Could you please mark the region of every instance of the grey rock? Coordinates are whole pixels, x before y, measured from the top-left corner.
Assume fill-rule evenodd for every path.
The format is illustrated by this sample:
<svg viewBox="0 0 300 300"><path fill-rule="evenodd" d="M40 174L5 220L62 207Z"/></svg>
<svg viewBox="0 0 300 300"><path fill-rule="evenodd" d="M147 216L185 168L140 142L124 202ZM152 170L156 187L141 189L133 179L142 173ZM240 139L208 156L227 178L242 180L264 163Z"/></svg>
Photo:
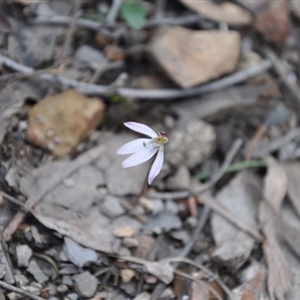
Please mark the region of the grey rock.
<svg viewBox="0 0 300 300"><path fill-rule="evenodd" d="M48 278L42 271L38 265L35 260L31 260L27 269L28 272L33 275L37 282L42 283L46 282L48 279Z"/></svg>
<svg viewBox="0 0 300 300"><path fill-rule="evenodd" d="M22 289L30 293L30 294L39 295L41 290L41 287L37 287L33 286L29 285L31 286L26 286L22 287Z"/></svg>
<svg viewBox="0 0 300 300"><path fill-rule="evenodd" d="M2 279L6 273L6 265L1 263L0 264L0 279Z"/></svg>
<svg viewBox="0 0 300 300"><path fill-rule="evenodd" d="M27 267L29 263L29 261L32 256L32 251L30 247L26 245L18 245L16 248L17 262L19 267Z"/></svg>
<svg viewBox="0 0 300 300"><path fill-rule="evenodd" d="M174 277L173 270L172 266L167 262L147 262L146 264L145 262L145 267L148 273L152 274L153 275L162 281L163 283L168 284L172 281Z"/></svg>
<svg viewBox="0 0 300 300"><path fill-rule="evenodd" d="M154 216L153 216L145 226L143 231L149 232L153 232L158 234L162 232L168 232L173 229L177 229L182 227L182 223L179 217L169 212L162 212Z"/></svg>
<svg viewBox="0 0 300 300"><path fill-rule="evenodd" d="M104 59L104 58L103 54L99 51L87 45L83 45L77 49L75 53L75 58L80 61L87 63L102 63Z"/></svg>
<svg viewBox="0 0 300 300"><path fill-rule="evenodd" d="M64 250L66 255L71 262L75 265L79 267L83 267L86 264L90 262L96 262L98 258L97 254L95 250L83 247L75 242L70 238L65 236L64 241Z"/></svg>
<svg viewBox="0 0 300 300"><path fill-rule="evenodd" d="M29 281L27 277L26 277L22 274L16 274L14 277L17 285L18 287L22 287L28 285Z"/></svg>
<svg viewBox="0 0 300 300"><path fill-rule="evenodd" d="M75 282L75 288L78 293L81 297L89 298L93 296L97 290L98 280L88 272L87 271L73 277L73 278Z"/></svg>
<svg viewBox="0 0 300 300"><path fill-rule="evenodd" d="M138 240L134 238L124 238L123 241L124 246L130 248L137 247L139 244Z"/></svg>
<svg viewBox="0 0 300 300"><path fill-rule="evenodd" d="M171 200L167 200L169 201L166 201L165 208L165 210L171 213L176 214L180 211L178 204Z"/></svg>
<svg viewBox="0 0 300 300"><path fill-rule="evenodd" d="M99 160L95 162L96 166L104 172L106 180L108 191L110 194L118 196L134 195L139 193L142 186L147 175L149 167L147 163L131 168L124 169L121 165L123 160L125 160L127 156L116 155L116 150L124 144L137 138L137 136L129 134L120 134L115 136L109 140L103 143L106 150Z"/></svg>
<svg viewBox="0 0 300 300"><path fill-rule="evenodd" d="M216 199L219 202L234 215L246 224L255 228L258 226L256 218L259 203L262 196L261 193L261 179L252 172L247 170L239 173L236 177L217 194ZM238 269L249 257L255 243L254 238L238 228L217 213L212 213L211 222L212 234L216 244L216 249L212 254L212 258L219 263L234 269Z"/></svg>
<svg viewBox="0 0 300 300"><path fill-rule="evenodd" d="M47 290L49 295L52 296L56 295L57 294L56 285L55 285L51 283L47 285Z"/></svg>
<svg viewBox="0 0 300 300"><path fill-rule="evenodd" d="M120 286L120 289L126 292L126 294L130 295L131 296L135 295L136 293L137 286L136 285L134 282L124 283L122 282Z"/></svg>
<svg viewBox="0 0 300 300"><path fill-rule="evenodd" d="M60 300L56 297L55 297L51 296L48 300Z"/></svg>
<svg viewBox="0 0 300 300"><path fill-rule="evenodd" d="M125 210L121 204L119 198L115 197L116 196L107 195L104 200L100 207L101 211L106 215L111 218L113 218L121 215L125 213Z"/></svg>
<svg viewBox="0 0 300 300"><path fill-rule="evenodd" d="M39 232L37 228L35 226L31 226L31 233L34 241L37 246L42 247L47 243L45 236Z"/></svg>
<svg viewBox="0 0 300 300"><path fill-rule="evenodd" d="M62 284L69 286L73 286L73 282L71 278L69 277L71 276L64 275L62 278Z"/></svg>
<svg viewBox="0 0 300 300"><path fill-rule="evenodd" d="M204 161L211 153L213 149L216 136L215 132L212 126L201 120L197 120L195 119L186 123L180 123L178 128L172 131L169 137L169 141L166 145L166 161L175 166L177 166L181 164L185 164L188 168L192 168L198 165Z"/></svg>
<svg viewBox="0 0 300 300"><path fill-rule="evenodd" d="M197 224L197 219L198 218L194 217L191 216L187 218L185 222L186 222L187 226L192 229L193 228L195 228Z"/></svg>
<svg viewBox="0 0 300 300"><path fill-rule="evenodd" d="M66 285L62 284L58 286L57 287L57 292L61 294L63 294L67 293L69 289Z"/></svg>
<svg viewBox="0 0 300 300"><path fill-rule="evenodd" d="M143 205L147 211L153 213L151 214L156 214L163 211L164 209L164 204L162 200L158 199L151 199L145 198L143 197L142 199L141 197L139 201L141 205Z"/></svg>
<svg viewBox="0 0 300 300"><path fill-rule="evenodd" d="M168 178L166 185L167 189L172 190L186 190L190 188L191 180L191 178L190 173L188 169L185 165L181 165L177 170L174 176Z"/></svg>
<svg viewBox="0 0 300 300"><path fill-rule="evenodd" d="M75 293L71 293L67 295L66 298L68 300L77 300L78 299L78 295Z"/></svg>
<svg viewBox="0 0 300 300"><path fill-rule="evenodd" d="M59 256L59 260L63 262L67 262L68 260L68 258L65 252L66 251L61 250L63 251L60 251Z"/></svg>
<svg viewBox="0 0 300 300"><path fill-rule="evenodd" d="M144 292L136 296L133 300L150 300L151 295L147 292Z"/></svg>
<svg viewBox="0 0 300 300"><path fill-rule="evenodd" d="M190 237L190 234L185 230L175 230L177 231L173 231L170 233L171 237L175 239L176 240L180 241L184 244L185 244L189 241Z"/></svg>
<svg viewBox="0 0 300 300"><path fill-rule="evenodd" d="M13 300L21 299L22 297L22 296L14 292L7 294L8 299Z"/></svg>

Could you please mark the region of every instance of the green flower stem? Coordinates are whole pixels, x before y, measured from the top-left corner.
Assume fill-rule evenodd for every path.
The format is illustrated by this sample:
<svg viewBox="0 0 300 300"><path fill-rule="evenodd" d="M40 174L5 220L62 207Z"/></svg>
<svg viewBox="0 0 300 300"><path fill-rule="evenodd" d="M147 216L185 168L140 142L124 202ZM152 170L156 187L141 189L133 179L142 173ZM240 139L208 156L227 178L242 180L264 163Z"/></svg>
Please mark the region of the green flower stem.
<svg viewBox="0 0 300 300"><path fill-rule="evenodd" d="M267 162L260 160L248 160L250 161L246 161L235 163L229 166L227 170L226 169L226 173L236 172L247 168L260 167L266 167L268 166ZM210 177L211 173L212 172L206 171L205 171L195 175L195 178L199 180L204 180Z"/></svg>

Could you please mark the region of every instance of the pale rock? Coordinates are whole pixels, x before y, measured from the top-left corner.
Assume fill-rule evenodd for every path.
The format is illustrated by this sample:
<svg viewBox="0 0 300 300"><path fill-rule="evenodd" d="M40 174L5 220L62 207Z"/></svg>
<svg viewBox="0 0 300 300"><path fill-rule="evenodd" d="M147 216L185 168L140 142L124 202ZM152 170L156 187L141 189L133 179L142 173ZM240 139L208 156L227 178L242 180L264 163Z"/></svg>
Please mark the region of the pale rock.
<svg viewBox="0 0 300 300"><path fill-rule="evenodd" d="M221 23L227 23L228 25L237 26L250 25L253 20L253 18L250 12L240 6L228 1L223 2L220 4L215 2L211 0L200 1L180 0L183 4L210 20Z"/></svg>
<svg viewBox="0 0 300 300"><path fill-rule="evenodd" d="M136 296L133 300L150 300L151 295L147 292L144 292Z"/></svg>
<svg viewBox="0 0 300 300"><path fill-rule="evenodd" d="M123 243L125 247L130 248L138 247L139 243L137 239L135 238L130 238L126 237L123 239Z"/></svg>
<svg viewBox="0 0 300 300"><path fill-rule="evenodd" d="M140 203L147 211L153 213L151 214L156 214L163 211L164 209L164 204L162 200L158 199L150 199L143 197L139 200Z"/></svg>
<svg viewBox="0 0 300 300"><path fill-rule="evenodd" d="M181 165L176 172L173 177L168 178L166 185L167 189L172 190L188 190L190 187L191 180L190 173L188 169L185 165Z"/></svg>
<svg viewBox="0 0 300 300"><path fill-rule="evenodd" d="M86 264L90 262L96 262L98 258L97 254L95 250L84 247L80 245L68 237L64 237L64 249L65 253L69 260L70 261L75 265L79 267L83 267Z"/></svg>
<svg viewBox="0 0 300 300"><path fill-rule="evenodd" d="M99 51L87 45L83 45L77 49L75 53L75 58L80 61L87 63L98 63L98 64L102 63L104 59L104 55Z"/></svg>
<svg viewBox="0 0 300 300"><path fill-rule="evenodd" d="M112 218L119 216L125 213L125 209L124 208L121 204L119 198L114 196L108 195L107 195L104 200L102 204L101 202L100 208L103 213L109 217Z"/></svg>
<svg viewBox="0 0 300 300"><path fill-rule="evenodd" d="M184 123L180 123L177 128L172 131L170 135L168 144L166 146L166 161L175 166L177 166L181 164L185 164L188 168L192 168L198 165L204 161L211 153L213 151L216 135L213 127L207 123L201 120L194 119L194 120Z"/></svg>
<svg viewBox="0 0 300 300"><path fill-rule="evenodd" d="M258 206L262 197L261 193L262 187L262 183L260 178L250 171L246 170L241 172L235 177L217 194L216 199L217 201L235 216L249 226L254 227L258 227L256 216L257 216ZM255 244L255 239L251 236L238 228L222 216L216 213L212 213L211 222L212 234L216 244L216 248L212 254L212 258L222 264L231 268L238 269L248 259Z"/></svg>
<svg viewBox="0 0 300 300"><path fill-rule="evenodd" d="M145 225L144 230L146 232L153 232L157 234L159 234L162 232L168 232L173 229L177 229L182 227L182 223L181 219L178 216L173 214L169 212L164 211L156 215L149 219L149 222Z"/></svg>
<svg viewBox="0 0 300 300"><path fill-rule="evenodd" d="M31 260L28 266L27 271L32 274L37 282L42 283L46 282L49 278L45 275L38 265L35 260Z"/></svg>
<svg viewBox="0 0 300 300"><path fill-rule="evenodd" d="M174 277L173 270L173 269L169 263L167 262L146 262L145 265L146 271L159 279L164 283L167 285L167 284L171 283Z"/></svg>
<svg viewBox="0 0 300 300"><path fill-rule="evenodd" d="M116 237L123 238L131 238L134 234L135 233L134 229L130 226L126 226L117 228L113 231L113 235Z"/></svg>
<svg viewBox="0 0 300 300"><path fill-rule="evenodd" d="M89 98L81 94L74 90L70 89L56 95L44 98L29 110L29 119L27 131L27 138L33 143L49 150L56 156L61 157L71 152L82 140L86 138L97 125L101 122L104 112L105 106L103 101L98 98Z"/></svg>
<svg viewBox="0 0 300 300"><path fill-rule="evenodd" d="M79 295L84 298L91 298L95 293L97 289L98 281L98 280L87 271L84 271L86 272L74 276L75 286L75 288Z"/></svg>
<svg viewBox="0 0 300 300"><path fill-rule="evenodd" d="M205 30L197 31L191 30L181 27L163 27L156 33L149 46L150 53L154 58L175 82L183 88L189 88L199 84L204 83L228 73L232 72L236 67L240 53L240 37L238 32L234 31L223 32L215 30Z"/></svg>
<svg viewBox="0 0 300 300"><path fill-rule="evenodd" d="M32 251L30 247L26 245L19 245L16 247L16 251L18 266L21 267L27 267L30 259L32 255Z"/></svg>
<svg viewBox="0 0 300 300"><path fill-rule="evenodd" d="M135 271L131 269L123 269L120 271L120 275L123 283L129 283L135 275Z"/></svg>

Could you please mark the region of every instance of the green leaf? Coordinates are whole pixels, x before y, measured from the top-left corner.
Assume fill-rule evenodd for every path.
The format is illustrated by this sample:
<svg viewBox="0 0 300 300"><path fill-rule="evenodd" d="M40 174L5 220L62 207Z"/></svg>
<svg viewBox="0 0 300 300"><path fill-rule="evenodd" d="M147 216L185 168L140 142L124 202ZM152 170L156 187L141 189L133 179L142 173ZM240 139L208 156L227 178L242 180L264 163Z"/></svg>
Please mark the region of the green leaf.
<svg viewBox="0 0 300 300"><path fill-rule="evenodd" d="M146 8L142 2L138 0L127 0L122 3L121 10L120 9L121 16L128 24L131 27L135 29L140 29L144 26L145 20Z"/></svg>

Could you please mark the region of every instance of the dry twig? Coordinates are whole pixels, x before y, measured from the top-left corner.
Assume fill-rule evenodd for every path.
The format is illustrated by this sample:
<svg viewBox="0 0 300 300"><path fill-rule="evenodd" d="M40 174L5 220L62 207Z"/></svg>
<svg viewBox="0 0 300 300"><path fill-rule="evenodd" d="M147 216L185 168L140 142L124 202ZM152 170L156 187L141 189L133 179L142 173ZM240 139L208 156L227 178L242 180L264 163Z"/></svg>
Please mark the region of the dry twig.
<svg viewBox="0 0 300 300"><path fill-rule="evenodd" d="M298 84L291 80L289 76L288 75L289 71L286 67L282 62L270 48L265 47L264 50L265 54L268 58L268 59L272 61L274 69L288 89L290 90L293 95L297 100L300 104L300 89L298 85Z"/></svg>
<svg viewBox="0 0 300 300"><path fill-rule="evenodd" d="M165 100L176 99L186 97L190 97L207 93L225 88L244 81L269 69L272 65L271 61L266 60L248 69L240 71L222 78L211 83L203 85L198 87L185 90L167 89L154 89L144 90L120 87L116 91L117 94L123 97L142 99L161 100ZM76 81L61 76L57 76L50 74L43 74L38 77L44 80L53 81L57 81L66 86L75 88L79 92L90 95L109 96L110 92L108 87ZM14 70L23 73L31 73L35 71L34 69L24 66L5 56L0 55L0 63L1 63Z"/></svg>

